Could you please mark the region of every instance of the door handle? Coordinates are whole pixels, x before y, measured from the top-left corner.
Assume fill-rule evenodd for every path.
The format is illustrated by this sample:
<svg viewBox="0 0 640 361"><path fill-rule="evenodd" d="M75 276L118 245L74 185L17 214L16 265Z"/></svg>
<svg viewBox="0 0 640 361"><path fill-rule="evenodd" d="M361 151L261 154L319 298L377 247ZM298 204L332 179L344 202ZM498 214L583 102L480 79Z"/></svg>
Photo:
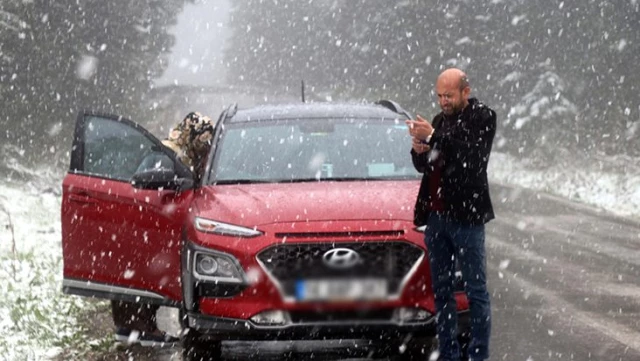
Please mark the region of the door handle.
<svg viewBox="0 0 640 361"><path fill-rule="evenodd" d="M97 201L93 198L87 194L70 194L69 196L69 200L73 202L87 204L97 204Z"/></svg>

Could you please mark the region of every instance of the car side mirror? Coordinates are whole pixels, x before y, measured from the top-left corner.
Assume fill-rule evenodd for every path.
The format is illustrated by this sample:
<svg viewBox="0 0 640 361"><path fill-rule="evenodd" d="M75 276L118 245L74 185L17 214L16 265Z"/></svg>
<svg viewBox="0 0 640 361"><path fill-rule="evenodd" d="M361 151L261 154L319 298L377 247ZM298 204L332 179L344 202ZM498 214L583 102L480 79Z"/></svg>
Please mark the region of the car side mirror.
<svg viewBox="0 0 640 361"><path fill-rule="evenodd" d="M163 168L159 168L136 173L133 175L130 181L131 185L135 188L156 190L161 189L174 190L179 191L193 188L194 184L194 180L190 178L180 178L174 170Z"/></svg>
<svg viewBox="0 0 640 361"><path fill-rule="evenodd" d="M375 103L375 104L380 105L387 108L396 113L404 115L408 119L412 120L415 119L412 114L411 114L402 108L397 102L390 100L380 100L376 102Z"/></svg>

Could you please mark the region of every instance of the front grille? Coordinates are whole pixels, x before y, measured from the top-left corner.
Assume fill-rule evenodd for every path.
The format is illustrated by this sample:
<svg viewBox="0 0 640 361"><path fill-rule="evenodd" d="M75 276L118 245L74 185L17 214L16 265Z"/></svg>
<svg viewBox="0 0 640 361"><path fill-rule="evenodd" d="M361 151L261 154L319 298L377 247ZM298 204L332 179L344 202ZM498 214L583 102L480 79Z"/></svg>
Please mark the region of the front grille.
<svg viewBox="0 0 640 361"><path fill-rule="evenodd" d="M410 243L401 241L363 241L359 242L338 242L281 244L275 245L260 252L257 257L265 269L279 284L283 293L287 297L295 297L296 282L300 280L318 279L365 278L377 278L386 279L388 283L388 290L390 294L397 294L404 278L424 253L422 249ZM324 263L323 256L326 252L335 248L347 248L359 253L361 262L348 269L333 269Z"/></svg>

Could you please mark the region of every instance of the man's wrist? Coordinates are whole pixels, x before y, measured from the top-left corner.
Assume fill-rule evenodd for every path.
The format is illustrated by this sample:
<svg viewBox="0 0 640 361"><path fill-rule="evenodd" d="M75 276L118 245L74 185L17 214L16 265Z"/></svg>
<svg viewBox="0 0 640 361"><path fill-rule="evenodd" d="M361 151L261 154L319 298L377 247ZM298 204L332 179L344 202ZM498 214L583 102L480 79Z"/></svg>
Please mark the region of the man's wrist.
<svg viewBox="0 0 640 361"><path fill-rule="evenodd" d="M434 133L435 129L432 128L431 132L426 138L424 141L425 143L429 143Z"/></svg>

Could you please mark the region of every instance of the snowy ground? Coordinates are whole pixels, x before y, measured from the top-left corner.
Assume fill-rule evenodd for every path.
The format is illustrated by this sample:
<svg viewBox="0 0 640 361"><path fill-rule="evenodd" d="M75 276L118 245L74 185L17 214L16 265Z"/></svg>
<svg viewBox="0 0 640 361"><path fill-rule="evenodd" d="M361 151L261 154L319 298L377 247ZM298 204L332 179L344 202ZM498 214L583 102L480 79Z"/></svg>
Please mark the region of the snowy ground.
<svg viewBox="0 0 640 361"><path fill-rule="evenodd" d="M640 216L640 159L621 156L608 157L601 155L591 155L587 158L577 156L568 161L557 162L549 166L542 167L538 164L532 166L530 162L520 160L502 153L492 153L489 172L490 181L503 184L544 191L548 193L558 195L573 201L594 206L602 210L613 214L638 220Z"/></svg>
<svg viewBox="0 0 640 361"><path fill-rule="evenodd" d="M8 175L2 175L0 194L0 296L0 329L3 333L0 337L0 360L41 360L55 355L61 343L73 342L83 338L76 327L76 316L80 310L88 307L84 301L78 298L63 296L61 292L62 269L59 214L60 206L59 180L61 175L46 171L36 174L15 165Z"/></svg>
<svg viewBox="0 0 640 361"><path fill-rule="evenodd" d="M63 344L77 344L79 349L95 347L105 344L107 339L95 340L86 339L84 330L78 327L76 317L80 312L96 306L76 297L63 295L61 291L62 272L60 222L59 216L61 171L40 171L36 172L21 167L18 159L9 159L0 170L4 174L0 174L0 293L0 360L39 360L51 358L58 353ZM569 199L598 207L604 211L635 219L640 218L640 159L617 157L593 157L579 161L564 162L542 168L500 153L494 153L491 160L490 177L493 182L543 190Z"/></svg>

